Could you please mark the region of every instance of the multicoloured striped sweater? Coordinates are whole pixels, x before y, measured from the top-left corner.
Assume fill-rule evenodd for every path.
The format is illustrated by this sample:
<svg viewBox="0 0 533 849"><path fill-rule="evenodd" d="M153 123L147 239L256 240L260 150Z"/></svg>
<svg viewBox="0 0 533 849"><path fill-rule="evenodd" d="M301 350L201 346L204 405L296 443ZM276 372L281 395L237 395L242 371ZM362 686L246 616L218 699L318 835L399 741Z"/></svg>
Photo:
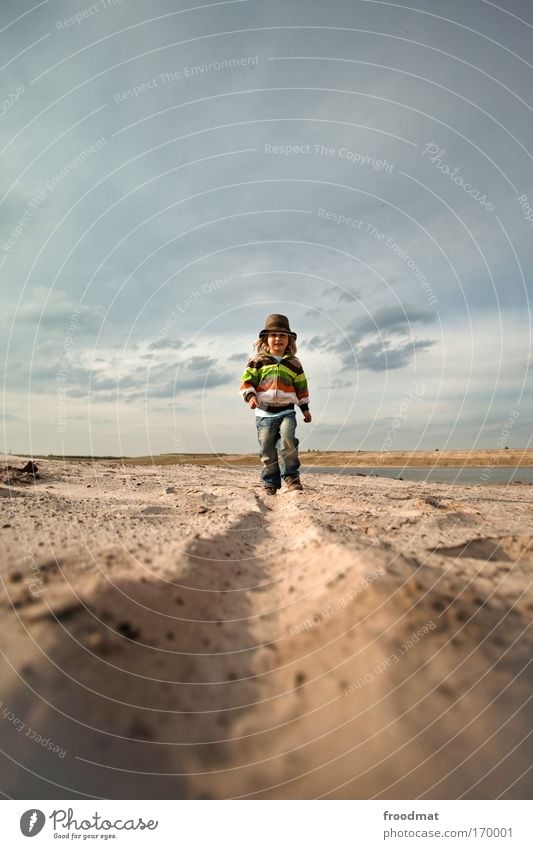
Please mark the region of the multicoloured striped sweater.
<svg viewBox="0 0 533 849"><path fill-rule="evenodd" d="M297 357L288 354L282 357L280 361L272 355L266 353L262 353L252 357L248 362L244 373L241 379L240 392L246 404L253 395L257 396L259 408L271 413L293 408L295 404L304 412L309 409L309 397L307 380L301 364Z"/></svg>

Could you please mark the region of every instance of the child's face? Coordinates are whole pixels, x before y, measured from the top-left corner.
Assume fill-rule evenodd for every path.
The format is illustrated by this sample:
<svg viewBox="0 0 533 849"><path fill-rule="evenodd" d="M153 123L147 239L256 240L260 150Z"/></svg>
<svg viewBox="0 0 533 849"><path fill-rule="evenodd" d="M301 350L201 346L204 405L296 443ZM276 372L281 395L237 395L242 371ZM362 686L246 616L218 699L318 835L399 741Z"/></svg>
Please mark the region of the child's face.
<svg viewBox="0 0 533 849"><path fill-rule="evenodd" d="M269 350L275 355L280 356L284 353L289 341L289 336L285 333L273 333L268 335L267 339Z"/></svg>

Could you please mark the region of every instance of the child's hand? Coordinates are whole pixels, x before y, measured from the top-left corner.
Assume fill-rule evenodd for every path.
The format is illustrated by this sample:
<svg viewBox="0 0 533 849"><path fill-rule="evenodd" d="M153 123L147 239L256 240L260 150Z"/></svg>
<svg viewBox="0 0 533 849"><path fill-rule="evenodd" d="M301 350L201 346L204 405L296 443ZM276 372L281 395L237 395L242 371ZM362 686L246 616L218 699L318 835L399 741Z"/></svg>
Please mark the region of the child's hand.
<svg viewBox="0 0 533 849"><path fill-rule="evenodd" d="M256 396L253 396L248 402L248 407L249 405L250 409L254 409L257 408L258 405Z"/></svg>
<svg viewBox="0 0 533 849"><path fill-rule="evenodd" d="M308 410L304 412L303 415L304 422L309 423L312 421L312 416L310 412Z"/></svg>

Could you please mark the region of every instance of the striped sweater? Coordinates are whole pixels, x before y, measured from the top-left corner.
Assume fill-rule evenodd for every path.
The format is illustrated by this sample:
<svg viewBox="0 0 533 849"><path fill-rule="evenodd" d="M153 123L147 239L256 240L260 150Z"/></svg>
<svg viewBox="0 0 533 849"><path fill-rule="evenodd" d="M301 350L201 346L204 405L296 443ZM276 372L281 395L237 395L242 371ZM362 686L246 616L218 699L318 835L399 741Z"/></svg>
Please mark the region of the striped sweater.
<svg viewBox="0 0 533 849"><path fill-rule="evenodd" d="M276 412L293 408L295 404L304 412L309 409L309 400L307 380L299 359L289 354L283 356L279 362L273 355L262 353L252 357L248 362L241 380L240 392L246 404L254 394L258 400L258 407L269 412Z"/></svg>

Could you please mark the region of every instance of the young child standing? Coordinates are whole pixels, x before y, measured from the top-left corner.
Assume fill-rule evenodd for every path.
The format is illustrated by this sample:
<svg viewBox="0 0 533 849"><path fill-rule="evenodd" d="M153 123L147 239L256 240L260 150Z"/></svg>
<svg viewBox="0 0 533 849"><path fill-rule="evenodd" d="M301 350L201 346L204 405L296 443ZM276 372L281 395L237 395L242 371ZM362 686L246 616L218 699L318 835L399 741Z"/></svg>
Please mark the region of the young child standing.
<svg viewBox="0 0 533 849"><path fill-rule="evenodd" d="M260 458L263 465L261 478L267 494L275 496L283 478L289 490L303 490L299 475L298 440L295 435L296 421L295 405L300 407L305 423L311 422L307 380L300 362L295 355L297 334L290 329L288 317L278 314L267 316L265 326L253 346L258 353L249 360L241 380L240 391L244 400L251 409L255 409L257 433L260 450Z"/></svg>

